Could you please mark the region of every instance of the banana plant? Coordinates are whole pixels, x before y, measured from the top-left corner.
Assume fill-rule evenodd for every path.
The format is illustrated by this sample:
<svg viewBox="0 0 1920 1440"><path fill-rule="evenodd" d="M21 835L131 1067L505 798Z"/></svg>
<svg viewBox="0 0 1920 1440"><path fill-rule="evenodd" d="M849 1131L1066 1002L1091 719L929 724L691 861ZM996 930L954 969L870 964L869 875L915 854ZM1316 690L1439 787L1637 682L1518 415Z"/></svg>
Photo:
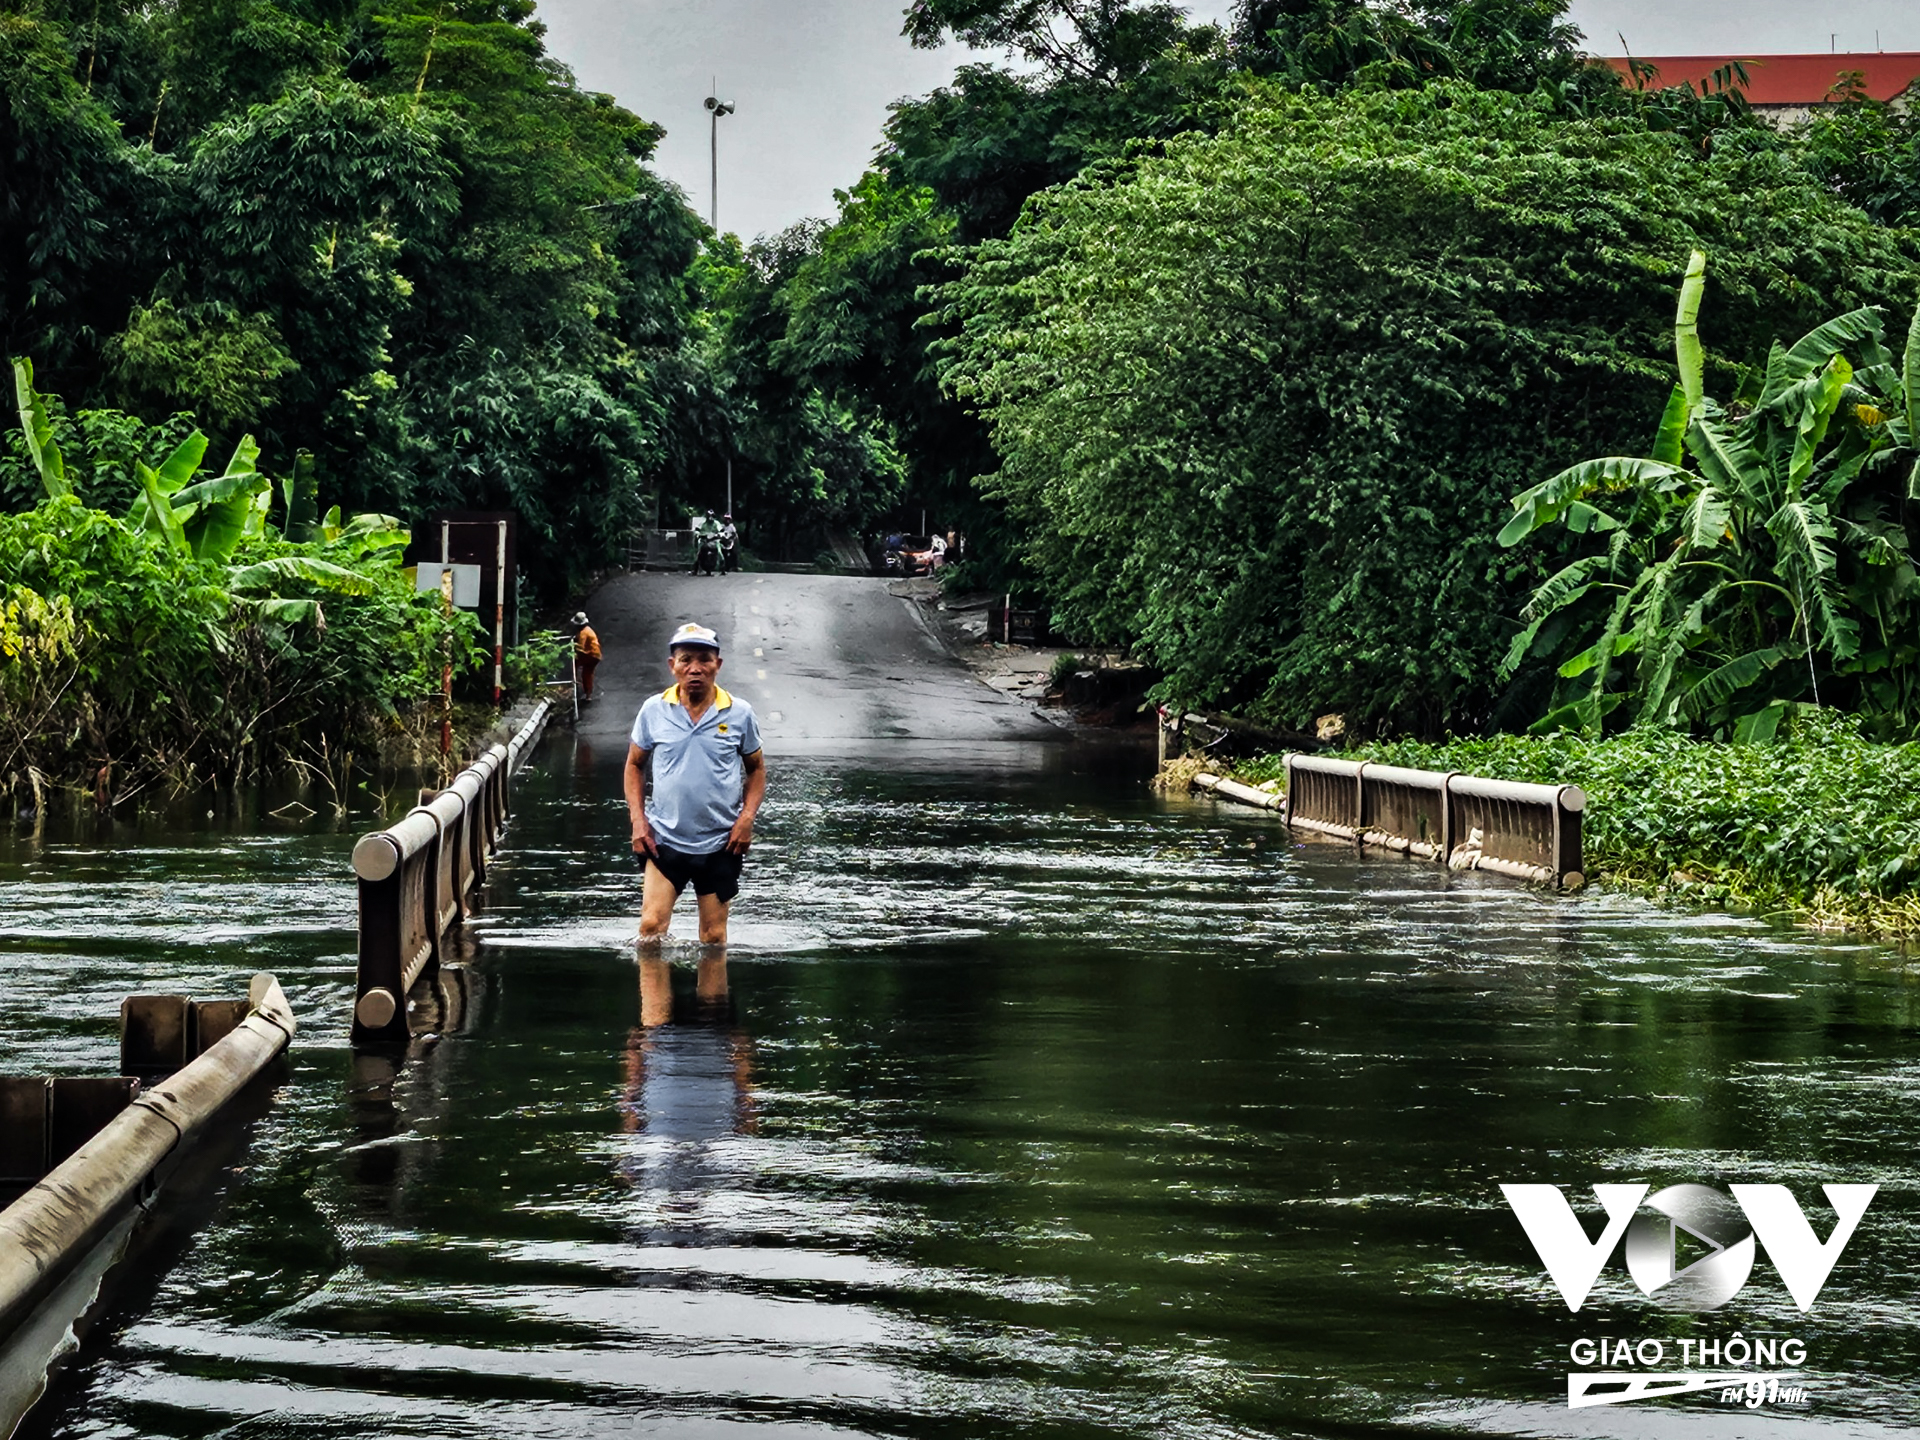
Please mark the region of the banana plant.
<svg viewBox="0 0 1920 1440"><path fill-rule="evenodd" d="M153 531L180 554L221 563L229 561L242 540L262 534L271 497L271 479L257 470L259 450L251 435L243 436L221 475L195 480L208 446L207 438L197 430L185 438L157 469L136 460L135 469L142 488L124 519L133 528Z"/></svg>
<svg viewBox="0 0 1920 1440"><path fill-rule="evenodd" d="M1920 311L1910 327L1903 367L1891 362L1878 309L1863 306L1830 320L1789 347L1777 343L1728 405L1706 396L1697 322L1708 262L1698 250L1689 257L1674 321L1677 377L1647 457L1615 456L1580 462L1517 496L1498 543L1512 547L1548 525L1603 540L1602 549L1574 559L1535 589L1505 663L1509 673L1538 649L1557 652L1561 684L1555 706L1534 728L1597 731L1616 710L1636 721L1694 726L1753 740L1771 737L1791 704L1827 698L1898 710L1903 726L1920 720L1920 646L1914 639L1915 570L1908 535L1887 509L1920 487L1920 469L1910 464L1895 495L1882 478L1890 457L1913 452L1915 392L1907 380L1920 381Z"/></svg>
<svg viewBox="0 0 1920 1440"><path fill-rule="evenodd" d="M301 527L318 553L282 555L248 563L234 563L243 542L265 537L272 494L272 480L258 469L259 448L251 435L243 436L220 475L198 479L210 441L197 429L180 442L158 467L134 463L141 490L123 520L130 528L152 533L176 555L224 566L227 598L246 613L279 623L318 622L323 618L316 600L279 595L280 588L294 584L339 594L364 595L378 587L369 569L392 568L410 537L394 517L363 513L343 522L337 506L316 525L311 455L303 451L287 486L289 530ZM45 398L34 387L31 360L13 360L18 406L28 448L50 500L73 494Z"/></svg>

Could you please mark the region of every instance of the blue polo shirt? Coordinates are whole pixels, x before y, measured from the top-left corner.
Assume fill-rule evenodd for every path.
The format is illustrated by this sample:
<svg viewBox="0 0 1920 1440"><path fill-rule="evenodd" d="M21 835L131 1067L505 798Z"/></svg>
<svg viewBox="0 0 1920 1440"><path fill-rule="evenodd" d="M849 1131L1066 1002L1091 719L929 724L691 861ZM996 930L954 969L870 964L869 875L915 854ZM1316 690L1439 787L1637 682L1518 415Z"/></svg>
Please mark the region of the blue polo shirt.
<svg viewBox="0 0 1920 1440"><path fill-rule="evenodd" d="M646 701L638 712L630 738L634 745L651 755L652 791L646 803L646 818L658 843L686 854L707 854L722 849L743 807L745 776L743 757L762 749L758 722L750 705L716 685L714 699L697 723L690 720L675 685Z"/></svg>

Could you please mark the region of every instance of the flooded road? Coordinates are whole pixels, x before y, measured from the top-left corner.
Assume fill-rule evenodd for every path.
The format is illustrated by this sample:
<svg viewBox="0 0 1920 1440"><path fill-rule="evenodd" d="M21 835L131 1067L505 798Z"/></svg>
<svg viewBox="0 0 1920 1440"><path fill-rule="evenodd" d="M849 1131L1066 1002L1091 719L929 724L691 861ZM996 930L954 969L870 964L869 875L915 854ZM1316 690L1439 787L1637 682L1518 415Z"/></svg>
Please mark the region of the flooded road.
<svg viewBox="0 0 1920 1440"><path fill-rule="evenodd" d="M724 966L676 944L671 967L635 965L638 878L627 858L616 749L556 733L528 771L470 964L480 992L470 1026L395 1064L346 1049L355 915L343 834L123 833L113 844L0 840L0 1069L111 1071L117 1000L130 989L233 993L254 968L276 971L303 1019L290 1074L214 1224L68 1375L34 1433L59 1436L1253 1436L1382 1434L1856 1437L1914 1425L1920 1048L1910 976L1887 952L1602 896L1570 898L1288 839L1267 816L1148 796L1145 756L1075 745L985 747L968 767L951 755L774 759L772 791ZM1593 1218L1590 1184L1786 1183L1825 1237L1824 1180L1882 1186L1813 1311L1801 1314L1764 1256L1730 1305L1690 1316L1644 1300L1615 1256L1582 1312L1570 1314L1499 1196L1501 1181L1559 1182ZM1747 1410L1718 1396L1569 1411L1568 1348L1578 1338L1727 1337L1801 1337L1806 1403Z"/></svg>

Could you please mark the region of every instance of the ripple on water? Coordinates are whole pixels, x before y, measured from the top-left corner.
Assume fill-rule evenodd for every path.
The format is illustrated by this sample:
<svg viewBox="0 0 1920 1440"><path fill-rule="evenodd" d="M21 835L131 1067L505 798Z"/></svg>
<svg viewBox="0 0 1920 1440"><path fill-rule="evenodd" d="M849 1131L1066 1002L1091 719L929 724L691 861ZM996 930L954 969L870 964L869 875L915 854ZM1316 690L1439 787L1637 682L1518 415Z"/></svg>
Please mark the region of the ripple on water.
<svg viewBox="0 0 1920 1440"><path fill-rule="evenodd" d="M632 939L638 892L613 765L578 767L562 753L520 785L509 843L475 924L473 1023L401 1063L346 1048L353 959L350 835L230 837L0 851L6 1069L111 1069L118 998L133 989L231 993L258 967L277 971L304 1019L291 1070L212 1226L71 1375L49 1433L62 1436L836 1436L1255 1436L1413 1431L1524 1435L1874 1437L1910 1429L1920 1211L1902 1159L1920 1138L1914 1001L1893 957L1736 917L1665 911L1605 891L1572 898L1289 839L1270 817L1150 799L1137 783L1063 769L890 772L827 759L781 765L735 916L724 998L684 937L674 943L670 1023L643 1027ZM1802 1316L1769 1274L1705 1320L1651 1309L1620 1271L1574 1316L1544 1278L1498 1195L1501 1181L1785 1182L1810 1205L1831 1177L1884 1187L1814 1315ZM1806 1335L1815 1400L1803 1413L1728 1413L1705 1402L1568 1412L1557 1399L1573 1337L1685 1326Z"/></svg>

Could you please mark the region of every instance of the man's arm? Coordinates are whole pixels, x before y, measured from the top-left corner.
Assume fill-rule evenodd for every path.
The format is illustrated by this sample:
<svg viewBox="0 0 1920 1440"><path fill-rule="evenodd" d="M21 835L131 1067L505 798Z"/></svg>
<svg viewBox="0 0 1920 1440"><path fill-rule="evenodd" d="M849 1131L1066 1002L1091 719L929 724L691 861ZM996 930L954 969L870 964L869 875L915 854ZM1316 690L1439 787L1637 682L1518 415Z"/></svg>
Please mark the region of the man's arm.
<svg viewBox="0 0 1920 1440"><path fill-rule="evenodd" d="M624 774L624 789L630 817L633 853L657 857L657 848L646 819L644 807L644 767L649 752L630 742Z"/></svg>
<svg viewBox="0 0 1920 1440"><path fill-rule="evenodd" d="M724 848L731 853L744 857L750 850L754 821L765 795L767 776L763 750L756 750L742 757L745 774L745 780L742 812L734 824Z"/></svg>

